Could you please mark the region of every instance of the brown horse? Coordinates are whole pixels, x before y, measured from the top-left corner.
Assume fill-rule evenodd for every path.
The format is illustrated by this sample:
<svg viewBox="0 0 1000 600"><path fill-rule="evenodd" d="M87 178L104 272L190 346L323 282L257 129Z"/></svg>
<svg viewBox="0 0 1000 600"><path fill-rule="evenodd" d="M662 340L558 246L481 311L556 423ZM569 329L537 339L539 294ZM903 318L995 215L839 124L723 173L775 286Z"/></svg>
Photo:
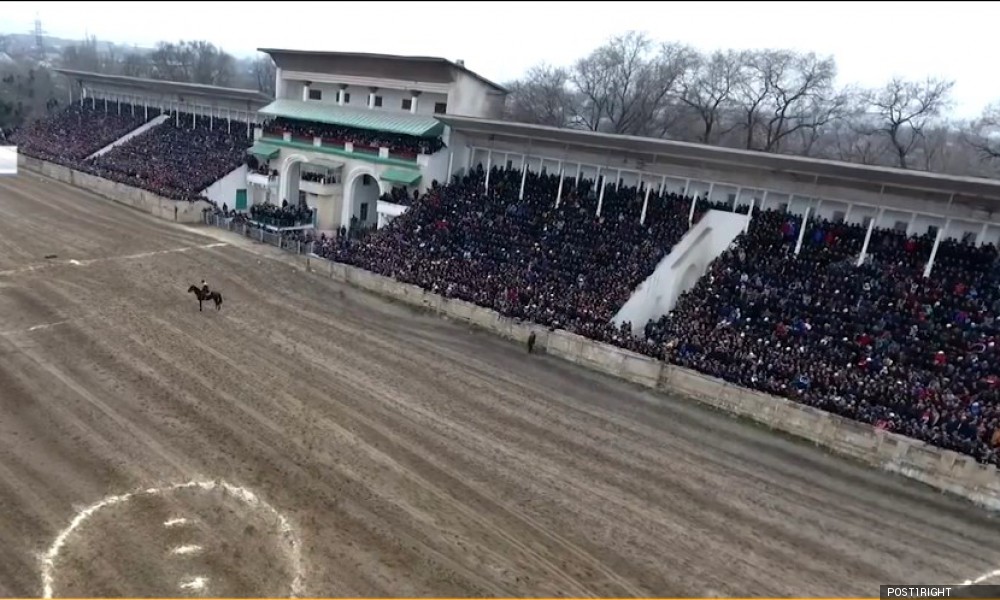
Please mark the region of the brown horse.
<svg viewBox="0 0 1000 600"><path fill-rule="evenodd" d="M217 310L221 310L221 306L223 301L222 294L216 291L210 291L206 296L200 288L194 285L191 285L188 290L189 293L194 293L198 299L199 305L199 311L202 311L202 303L206 301L213 301Z"/></svg>

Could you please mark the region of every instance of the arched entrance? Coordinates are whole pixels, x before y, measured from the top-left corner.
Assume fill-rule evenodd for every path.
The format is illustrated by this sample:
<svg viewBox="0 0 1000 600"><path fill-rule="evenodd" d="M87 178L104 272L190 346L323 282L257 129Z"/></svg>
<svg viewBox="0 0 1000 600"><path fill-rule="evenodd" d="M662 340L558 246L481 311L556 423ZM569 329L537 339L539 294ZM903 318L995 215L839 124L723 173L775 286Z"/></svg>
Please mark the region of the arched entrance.
<svg viewBox="0 0 1000 600"><path fill-rule="evenodd" d="M350 229L357 228L376 228L378 218L377 211L378 200L382 193L380 182L372 169L362 167L354 170L348 177L348 181L345 191L342 218L342 225Z"/></svg>

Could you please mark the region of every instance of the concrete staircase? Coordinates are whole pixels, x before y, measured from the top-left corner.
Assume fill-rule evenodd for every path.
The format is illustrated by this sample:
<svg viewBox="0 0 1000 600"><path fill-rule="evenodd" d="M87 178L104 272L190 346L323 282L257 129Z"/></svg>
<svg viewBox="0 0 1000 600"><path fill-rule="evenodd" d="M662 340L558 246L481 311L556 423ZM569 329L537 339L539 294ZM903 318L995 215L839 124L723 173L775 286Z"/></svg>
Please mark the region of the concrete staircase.
<svg viewBox="0 0 1000 600"><path fill-rule="evenodd" d="M144 133L150 129L159 125L171 118L169 115L160 115L150 121L135 129L101 149L86 158L89 160L98 157L108 152L114 148L123 144L135 137Z"/></svg>

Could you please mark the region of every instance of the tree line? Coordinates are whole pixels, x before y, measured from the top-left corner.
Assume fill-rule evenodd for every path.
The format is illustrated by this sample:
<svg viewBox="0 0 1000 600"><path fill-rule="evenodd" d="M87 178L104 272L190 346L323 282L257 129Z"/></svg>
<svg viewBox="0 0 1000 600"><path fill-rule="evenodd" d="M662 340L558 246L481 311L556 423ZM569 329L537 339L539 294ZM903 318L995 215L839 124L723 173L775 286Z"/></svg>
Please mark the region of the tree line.
<svg viewBox="0 0 1000 600"><path fill-rule="evenodd" d="M0 36L0 95L0 128L13 128L65 106L68 101L68 91L62 78L56 76L49 66L108 74L258 90L274 97L275 65L267 55L239 59L207 41L160 42L153 48L129 48L100 41L94 36L64 46L52 56L37 56L25 51L19 52L6 36Z"/></svg>
<svg viewBox="0 0 1000 600"><path fill-rule="evenodd" d="M510 85L506 117L512 120L558 127L695 142L729 147L965 175L996 176L1000 155L1000 105L989 106L979 119L964 122L948 118L954 82L933 77L915 81L894 78L876 89L837 85L837 65L834 57L781 49L699 51L681 44L655 41L644 33L633 31L614 37L568 67L538 64Z"/></svg>

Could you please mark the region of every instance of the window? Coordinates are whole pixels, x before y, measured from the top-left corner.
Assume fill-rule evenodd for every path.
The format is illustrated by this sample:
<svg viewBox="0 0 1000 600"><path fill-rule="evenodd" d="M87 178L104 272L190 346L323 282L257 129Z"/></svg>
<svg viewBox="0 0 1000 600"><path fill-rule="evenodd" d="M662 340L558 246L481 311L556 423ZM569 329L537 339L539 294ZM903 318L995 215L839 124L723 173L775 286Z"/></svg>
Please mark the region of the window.
<svg viewBox="0 0 1000 600"><path fill-rule="evenodd" d="M508 159L506 162L506 167L509 171L510 170L513 168L513 160Z"/></svg>
<svg viewBox="0 0 1000 600"><path fill-rule="evenodd" d="M360 220L363 222L367 222L368 218L369 208L369 203L365 202L360 205Z"/></svg>
<svg viewBox="0 0 1000 600"><path fill-rule="evenodd" d="M382 96L380 96L376 95L375 97L374 95L374 104L373 102L374 107L382 107L383 103L383 99Z"/></svg>
<svg viewBox="0 0 1000 600"><path fill-rule="evenodd" d="M865 216L863 219L863 227L868 228L871 224L873 220L873 217L869 216Z"/></svg>
<svg viewBox="0 0 1000 600"><path fill-rule="evenodd" d="M346 92L343 93L344 100L344 104L349 104L350 102L350 93Z"/></svg>
<svg viewBox="0 0 1000 600"><path fill-rule="evenodd" d="M728 195L728 203L731 204L735 204L736 200L736 194L731 193L729 194Z"/></svg>
<svg viewBox="0 0 1000 600"><path fill-rule="evenodd" d="M322 90L318 89L310 89L307 97L311 100L322 100Z"/></svg>
<svg viewBox="0 0 1000 600"><path fill-rule="evenodd" d="M893 229L897 232L904 233L908 230L908 223L905 221L896 221Z"/></svg>
<svg viewBox="0 0 1000 600"><path fill-rule="evenodd" d="M403 98L402 101L401 106L402 110L411 110L412 103L412 99L408 98Z"/></svg>
<svg viewBox="0 0 1000 600"><path fill-rule="evenodd" d="M434 114L445 114L447 109L447 103L438 102L440 103L435 103L434 108Z"/></svg>
<svg viewBox="0 0 1000 600"><path fill-rule="evenodd" d="M364 186L368 186L371 184L372 178L368 175L363 175L362 181L362 185Z"/></svg>
<svg viewBox="0 0 1000 600"><path fill-rule="evenodd" d="M834 223L844 223L846 215L845 211L835 211L833 214L833 219L832 219Z"/></svg>

